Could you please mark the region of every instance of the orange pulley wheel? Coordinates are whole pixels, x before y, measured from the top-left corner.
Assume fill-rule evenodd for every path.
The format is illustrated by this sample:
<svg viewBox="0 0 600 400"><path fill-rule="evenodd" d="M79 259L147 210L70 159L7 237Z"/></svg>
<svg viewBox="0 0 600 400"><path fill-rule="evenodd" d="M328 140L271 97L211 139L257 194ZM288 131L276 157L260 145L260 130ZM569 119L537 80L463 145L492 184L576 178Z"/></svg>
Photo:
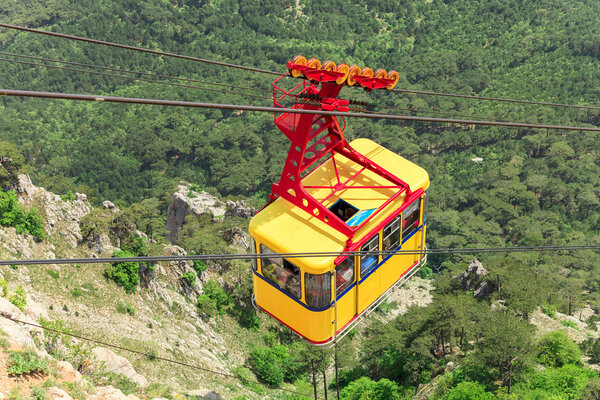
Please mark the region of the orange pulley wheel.
<svg viewBox="0 0 600 400"><path fill-rule="evenodd" d="M394 82L386 87L387 90L391 90L395 87L399 80L399 73L396 71L393 70L389 71L387 78L389 79L393 79L394 81Z"/></svg>
<svg viewBox="0 0 600 400"><path fill-rule="evenodd" d="M292 59L292 63L300 65L307 65L307 60L305 57L301 55L297 55ZM302 72L298 70L292 69L288 70L292 76L297 78L301 76Z"/></svg>
<svg viewBox="0 0 600 400"><path fill-rule="evenodd" d="M368 67L364 67L361 71L360 75L370 78L373 77L373 71L372 69Z"/></svg>
<svg viewBox="0 0 600 400"><path fill-rule="evenodd" d="M344 83L348 77L349 71L350 71L350 67L346 64L342 63L337 66L336 72L343 73L344 75L336 80L336 83L340 85Z"/></svg>
<svg viewBox="0 0 600 400"><path fill-rule="evenodd" d="M354 76L362 74L361 73L361 68L356 65L351 65L353 66L349 67L349 72L347 78L347 83L350 87L356 84L356 79L355 81Z"/></svg>
<svg viewBox="0 0 600 400"><path fill-rule="evenodd" d="M335 62L328 60L321 66L321 69L328 71L335 71L337 66Z"/></svg>
<svg viewBox="0 0 600 400"><path fill-rule="evenodd" d="M308 62L307 66L318 70L319 69L321 68L321 61L315 58L312 58L308 60Z"/></svg>
<svg viewBox="0 0 600 400"><path fill-rule="evenodd" d="M377 69L374 75L375 78L384 79L388 78L387 77L387 73L386 70L382 69Z"/></svg>

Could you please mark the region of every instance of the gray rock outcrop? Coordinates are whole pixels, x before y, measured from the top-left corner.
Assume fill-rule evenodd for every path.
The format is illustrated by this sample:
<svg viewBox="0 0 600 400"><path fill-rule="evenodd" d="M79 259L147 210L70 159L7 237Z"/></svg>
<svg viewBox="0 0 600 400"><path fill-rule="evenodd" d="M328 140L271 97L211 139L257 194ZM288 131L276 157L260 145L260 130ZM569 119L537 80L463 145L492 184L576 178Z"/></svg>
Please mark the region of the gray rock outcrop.
<svg viewBox="0 0 600 400"><path fill-rule="evenodd" d="M465 291L473 291L474 298L480 298L489 295L492 289L488 282L482 280L483 276L487 275L487 271L479 260L474 259L462 274L452 277L452 280L458 281L461 289Z"/></svg>
<svg viewBox="0 0 600 400"><path fill-rule="evenodd" d="M166 237L169 242L174 242L176 235L180 231L186 217L191 214L198 216L208 214L214 218L225 217L226 207L222 202L211 194L204 192L197 192L191 189L189 185L180 184L177 191L173 195L167 211L167 223L166 227L168 232Z"/></svg>
<svg viewBox="0 0 600 400"><path fill-rule="evenodd" d="M75 200L62 200L60 196L48 191L44 188L35 186L28 175L21 174L19 178L18 196L19 202L28 208L35 206L40 208L46 222L45 227L46 233L51 234L58 234L64 237L73 248L82 241L82 237L79 223L82 217L88 214L91 210L85 194L75 193Z"/></svg>

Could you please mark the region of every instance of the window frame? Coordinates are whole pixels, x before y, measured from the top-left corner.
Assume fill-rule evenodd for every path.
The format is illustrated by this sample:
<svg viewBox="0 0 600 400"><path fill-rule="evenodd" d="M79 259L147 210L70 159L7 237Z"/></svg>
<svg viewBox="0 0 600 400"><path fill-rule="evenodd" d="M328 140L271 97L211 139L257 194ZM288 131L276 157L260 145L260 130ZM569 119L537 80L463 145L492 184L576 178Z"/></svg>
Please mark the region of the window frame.
<svg viewBox="0 0 600 400"><path fill-rule="evenodd" d="M394 250L400 246L402 238L401 235L402 218L402 214L399 214L382 229L382 251L390 250ZM390 241L389 247L386 246L386 240L394 235L396 235L395 239L395 242ZM390 228L391 232L386 236L386 229ZM396 224L395 229L393 228Z"/></svg>
<svg viewBox="0 0 600 400"><path fill-rule="evenodd" d="M311 307L318 308L322 308L330 306L332 302L332 274L330 270L321 274L313 274L306 272L304 274L304 296L306 304ZM313 279L317 278L323 276L324 278L321 285L324 286L325 282L328 282L328 286L315 289L309 288L313 283ZM313 294L308 291L317 291L317 294Z"/></svg>
<svg viewBox="0 0 600 400"><path fill-rule="evenodd" d="M335 276L336 298L338 297L346 290L355 282L355 272L356 262L353 256L349 256L343 260L335 266ZM347 270L340 274L340 269L345 266L346 263L351 263L351 275L345 280L344 275L348 275L346 272ZM343 281L345 282L338 286L338 275Z"/></svg>
<svg viewBox="0 0 600 400"><path fill-rule="evenodd" d="M277 255L278 254L265 245L261 243L259 249L261 254L275 255L276 256L261 258L260 272L263 277L285 293L296 299L300 300L302 295L301 271L299 267L282 257ZM266 260L268 260L275 265L272 272L265 274L264 265ZM293 281L297 277L297 282ZM277 268L281 269L278 272ZM293 282L289 283L291 279Z"/></svg>
<svg viewBox="0 0 600 400"><path fill-rule="evenodd" d="M421 197L416 199L403 210L402 215L402 237L403 239L407 237L413 233L419 226L421 221ZM414 207L412 206L416 207L410 214L406 215L407 211ZM411 218L410 224L405 228L405 222L409 220ZM413 218L416 214L416 219Z"/></svg>
<svg viewBox="0 0 600 400"><path fill-rule="evenodd" d="M361 253L366 251L366 254L361 254L359 258L360 258L360 279L363 279L373 271L379 262L378 251L379 253L379 232L377 232L362 245L360 249ZM366 260L370 261L374 259L366 271L364 265ZM372 244L376 247L371 248Z"/></svg>

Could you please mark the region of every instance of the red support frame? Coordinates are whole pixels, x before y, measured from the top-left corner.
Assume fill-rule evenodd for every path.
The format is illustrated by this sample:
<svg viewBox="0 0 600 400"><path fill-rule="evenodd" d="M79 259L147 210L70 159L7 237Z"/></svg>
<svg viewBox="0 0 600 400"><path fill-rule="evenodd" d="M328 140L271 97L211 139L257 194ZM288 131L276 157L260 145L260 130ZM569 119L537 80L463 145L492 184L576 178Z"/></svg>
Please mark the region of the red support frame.
<svg viewBox="0 0 600 400"><path fill-rule="evenodd" d="M358 230L401 195L411 196L411 191L409 185L350 146L344 137L343 130L335 116L323 115L318 111L325 110L348 111L348 101L337 98L342 86L333 80L335 72L320 70L309 70L310 82L304 80L287 91L280 87L282 76L273 82L274 106L283 110L275 113L275 123L291 142L280 180L272 185L271 200L281 197L348 237L347 248L351 245L354 234ZM351 189L376 189L376 188L397 190L386 200L367 218L356 226L349 226L324 205L325 201L337 193ZM309 168L320 160L324 162L331 160L335 172L336 182L333 186L304 186L301 179L310 172ZM343 182L340 177L335 156L342 156L361 166L360 170ZM388 185L365 186L357 184L357 177L366 170L371 171L388 181ZM283 103L291 99L295 100L292 109L314 110L309 114L294 114L284 112L287 108ZM320 199L314 198L306 189L330 189L329 193Z"/></svg>

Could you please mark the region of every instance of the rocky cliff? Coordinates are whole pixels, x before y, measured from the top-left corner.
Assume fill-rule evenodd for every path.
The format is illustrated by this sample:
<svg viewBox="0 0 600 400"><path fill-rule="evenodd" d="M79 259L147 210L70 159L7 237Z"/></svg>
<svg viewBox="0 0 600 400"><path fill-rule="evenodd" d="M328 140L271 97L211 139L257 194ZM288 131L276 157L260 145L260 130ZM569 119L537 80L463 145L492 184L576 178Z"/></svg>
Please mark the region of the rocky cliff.
<svg viewBox="0 0 600 400"><path fill-rule="evenodd" d="M197 276L191 262L170 262L140 267L140 288L133 294L126 294L123 289L102 277L107 265L97 264L0 267L0 283L6 280L6 291L0 292L0 338L6 335L9 347L0 351L0 364L9 357L9 351L33 350L38 356L52 361L52 373L57 376L55 385L45 390L49 399L70 399L76 395L65 388L77 387L84 399L124 399L151 398L145 388L158 384L169 387L169 398L179 390L183 393L192 390L198 398L219 399L219 395L198 385L198 375L155 362L151 359L73 339L68 345L60 341L50 346L42 330L13 322L5 317L36 324L45 321L81 335L146 353L181 359L189 360L208 369L229 373L229 366L224 356L227 352L225 341L216 330L214 321L201 319L195 305L207 275L203 272ZM22 174L15 189L20 203L27 209L35 207L44 219L45 239L37 242L31 235L19 234L12 227L0 227L0 259L59 258L109 256L119 243L118 237L128 233L142 235L138 231L116 232L95 226L92 234L82 232L82 220L93 217L100 221L123 217L110 201L99 207L92 207L84 194L75 194L74 198L66 199L33 184L28 176ZM7 398L17 385L21 387L23 395L30 396L32 388L48 379L47 375L24 380L18 377L0 379L0 398ZM154 244L165 255L185 255L186 251L179 246ZM205 199L205 207L216 215L225 216L227 207ZM19 290L23 290L22 311L10 302ZM83 352L85 359L72 358L74 347ZM127 397L117 386L134 390ZM86 380L80 372L93 377ZM178 207L172 206L176 216Z"/></svg>

